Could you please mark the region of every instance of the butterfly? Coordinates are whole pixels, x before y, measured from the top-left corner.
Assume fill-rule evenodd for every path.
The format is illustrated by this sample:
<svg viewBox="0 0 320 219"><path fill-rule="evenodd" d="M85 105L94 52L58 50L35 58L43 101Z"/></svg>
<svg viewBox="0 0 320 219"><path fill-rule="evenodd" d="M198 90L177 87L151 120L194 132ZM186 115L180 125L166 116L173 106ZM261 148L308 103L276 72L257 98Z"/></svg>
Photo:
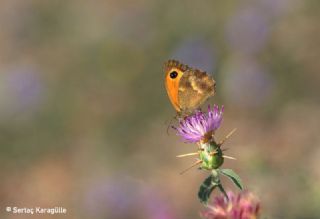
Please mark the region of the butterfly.
<svg viewBox="0 0 320 219"><path fill-rule="evenodd" d="M169 98L173 106L177 112L179 116L187 115L191 114L194 110L200 107L207 99L215 94L215 81L212 76L204 72L197 69L194 69L175 60L169 60L164 63L165 81L165 85L167 92Z"/></svg>

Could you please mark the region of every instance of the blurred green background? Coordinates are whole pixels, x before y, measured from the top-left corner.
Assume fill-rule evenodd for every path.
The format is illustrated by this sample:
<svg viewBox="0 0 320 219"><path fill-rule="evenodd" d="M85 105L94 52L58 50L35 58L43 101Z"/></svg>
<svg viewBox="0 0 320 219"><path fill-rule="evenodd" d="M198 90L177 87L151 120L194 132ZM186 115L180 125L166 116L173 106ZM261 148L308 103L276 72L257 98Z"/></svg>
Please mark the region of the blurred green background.
<svg viewBox="0 0 320 219"><path fill-rule="evenodd" d="M80 219L85 218L104 219L123 218L156 219L199 218L199 211L203 209L197 198L198 187L208 173L194 169L181 176L179 172L194 162L194 158L177 159L176 155L195 151L196 145L182 143L172 130L167 135L167 128L175 113L167 97L163 82L163 63L168 59L175 58L189 65L212 73L217 83L217 94L209 102L225 106L224 122L216 137L222 139L232 128L238 128L237 132L225 145L228 155L237 157L236 161L226 161L223 167L236 169L247 188L258 195L262 204L262 214L267 218L319 218L320 212L320 97L320 61L320 1L284 0L168 1L143 0L131 1L84 1L2 0L0 4L0 169L0 218L61 218ZM5 212L5 206L32 207L48 207L61 206L68 209L67 215L16 215ZM236 192L235 186L225 181L228 188Z"/></svg>

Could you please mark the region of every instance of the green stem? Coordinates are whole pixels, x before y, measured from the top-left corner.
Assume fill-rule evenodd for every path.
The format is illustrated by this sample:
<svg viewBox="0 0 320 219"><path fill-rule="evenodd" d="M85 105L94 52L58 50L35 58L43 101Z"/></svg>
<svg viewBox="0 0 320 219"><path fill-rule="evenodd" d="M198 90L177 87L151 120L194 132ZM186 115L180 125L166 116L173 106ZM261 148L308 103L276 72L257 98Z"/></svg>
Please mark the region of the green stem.
<svg viewBox="0 0 320 219"><path fill-rule="evenodd" d="M212 177L213 175L212 181L213 183L217 185L217 186L224 195L228 201L228 197L226 192L223 187L221 183L219 171L215 169L214 169L210 172L212 172Z"/></svg>
<svg viewBox="0 0 320 219"><path fill-rule="evenodd" d="M219 186L218 187L222 193L223 193L227 200L229 200L228 196L221 183L217 185Z"/></svg>

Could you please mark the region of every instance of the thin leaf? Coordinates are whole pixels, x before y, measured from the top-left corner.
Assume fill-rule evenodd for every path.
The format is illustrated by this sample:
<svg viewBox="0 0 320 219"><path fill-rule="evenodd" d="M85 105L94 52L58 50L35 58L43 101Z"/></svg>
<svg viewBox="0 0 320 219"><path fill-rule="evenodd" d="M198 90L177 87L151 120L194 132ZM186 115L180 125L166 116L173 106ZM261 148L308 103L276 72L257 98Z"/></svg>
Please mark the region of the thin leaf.
<svg viewBox="0 0 320 219"><path fill-rule="evenodd" d="M243 185L240 177L231 169L220 169L219 172L224 175L228 177L237 187L239 187L240 190L243 190Z"/></svg>

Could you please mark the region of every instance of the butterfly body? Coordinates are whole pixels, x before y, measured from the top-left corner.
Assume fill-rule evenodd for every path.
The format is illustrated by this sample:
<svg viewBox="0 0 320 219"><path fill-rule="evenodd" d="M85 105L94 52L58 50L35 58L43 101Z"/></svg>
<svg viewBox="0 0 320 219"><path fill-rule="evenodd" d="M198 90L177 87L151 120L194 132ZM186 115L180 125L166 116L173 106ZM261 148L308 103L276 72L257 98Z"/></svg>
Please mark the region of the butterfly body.
<svg viewBox="0 0 320 219"><path fill-rule="evenodd" d="M197 69L194 69L175 60L168 60L165 64L164 68L165 74L165 86L170 100L173 106L179 115L187 115L191 113L207 100L207 99L215 94L215 82L213 78L205 72L201 71Z"/></svg>

